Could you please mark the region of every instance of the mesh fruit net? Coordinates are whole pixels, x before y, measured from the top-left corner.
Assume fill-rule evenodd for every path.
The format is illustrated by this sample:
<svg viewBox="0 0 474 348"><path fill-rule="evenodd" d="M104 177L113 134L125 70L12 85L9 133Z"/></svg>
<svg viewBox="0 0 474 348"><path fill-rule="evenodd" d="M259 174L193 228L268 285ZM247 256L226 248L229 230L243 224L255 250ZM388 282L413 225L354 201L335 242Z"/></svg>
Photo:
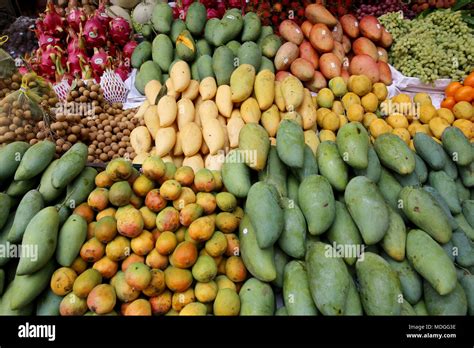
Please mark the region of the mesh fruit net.
<svg viewBox="0 0 474 348"><path fill-rule="evenodd" d="M122 80L120 76L110 69L104 72L101 78L100 83L101 88L104 90L104 99L110 103L125 103L127 95L129 91Z"/></svg>

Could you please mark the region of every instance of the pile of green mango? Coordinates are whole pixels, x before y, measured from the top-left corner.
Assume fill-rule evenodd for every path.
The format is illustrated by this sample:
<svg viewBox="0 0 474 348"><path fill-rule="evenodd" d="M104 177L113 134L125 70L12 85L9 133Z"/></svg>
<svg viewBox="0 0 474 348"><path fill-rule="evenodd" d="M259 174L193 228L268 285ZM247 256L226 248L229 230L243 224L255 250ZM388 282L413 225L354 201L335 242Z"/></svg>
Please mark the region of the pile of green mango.
<svg viewBox="0 0 474 348"><path fill-rule="evenodd" d="M86 201L89 194L95 187L96 170L86 166L88 147L81 143L74 144L61 158L54 160L56 145L48 140L31 145L24 142L14 142L0 148L0 315L30 315L34 313L41 314L44 306L49 306L50 291L48 291L51 276L59 264L70 263L76 258L87 235L87 223L80 215L71 214L75 207Z"/></svg>
<svg viewBox="0 0 474 348"><path fill-rule="evenodd" d="M277 133L276 146L272 146L263 127L249 123L240 131L239 148L232 151L222 169L223 181L228 191L245 200L245 215L240 224L240 252L246 266L258 286L271 285L272 291L254 291L246 295L252 305L242 307L242 315L474 315L474 148L460 130L450 126L444 131L441 145L422 132L414 136L415 153L395 134L382 134L372 143L364 126L358 122L348 123L339 130L336 140L321 142L314 153L305 143L303 129L293 120L282 120ZM277 309L273 300L281 291L284 306Z"/></svg>
<svg viewBox="0 0 474 348"><path fill-rule="evenodd" d="M135 88L144 95L144 86L151 80L159 80L162 84L167 81L172 65L179 60L184 60L190 64L193 79L199 81L210 76L215 78L218 85L229 84L232 72L241 64L250 64L254 66L257 72L264 69L268 69L274 72L273 59L282 42L281 38L273 33L272 26L262 26L261 21L257 14L250 12L244 15L240 9L230 9L226 11L222 19L213 18L207 21L207 12L205 6L199 2L193 2L187 10L185 21L180 18L174 19L172 8L166 3L160 3L155 6L150 24L154 29L146 39L137 46L131 58L131 65L139 70L135 80Z"/></svg>

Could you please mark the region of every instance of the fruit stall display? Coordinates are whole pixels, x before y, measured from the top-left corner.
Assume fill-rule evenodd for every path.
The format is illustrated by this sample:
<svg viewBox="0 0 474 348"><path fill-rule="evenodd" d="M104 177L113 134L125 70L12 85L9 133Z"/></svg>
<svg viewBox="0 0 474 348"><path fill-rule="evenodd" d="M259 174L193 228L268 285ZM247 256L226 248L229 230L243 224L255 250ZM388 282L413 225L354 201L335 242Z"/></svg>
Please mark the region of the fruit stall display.
<svg viewBox="0 0 474 348"><path fill-rule="evenodd" d="M459 44L473 39L472 30L457 11L439 10L408 21L400 16L413 17L407 6L397 2L348 1L341 8L322 2L241 2L179 1L174 7L160 1L115 0L92 7L92 1L51 3L35 24L40 48L30 63L16 71L10 58L0 71L0 244L24 252L34 245L37 254L0 255L0 315L345 315L474 315L474 88L471 46ZM145 98L137 108L124 110L122 103L107 103L100 68L121 64L128 70L127 57L137 72L131 83ZM392 78L388 61L406 75L432 81L444 76L452 79L440 108L435 107L429 94L389 93ZM57 96L50 83L67 78L71 84L64 96ZM90 56L104 53L103 66L96 67ZM290 7L299 13L295 22L287 14ZM458 64L454 67L446 61L455 57ZM422 44L413 32L426 36ZM411 61L402 56L411 50Z"/></svg>

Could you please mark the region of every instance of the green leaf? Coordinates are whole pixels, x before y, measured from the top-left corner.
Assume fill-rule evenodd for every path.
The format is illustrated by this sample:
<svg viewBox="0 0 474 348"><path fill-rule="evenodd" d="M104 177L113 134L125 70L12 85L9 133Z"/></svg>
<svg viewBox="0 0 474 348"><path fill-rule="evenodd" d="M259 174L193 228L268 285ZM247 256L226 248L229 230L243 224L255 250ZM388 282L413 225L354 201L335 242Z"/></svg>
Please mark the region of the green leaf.
<svg viewBox="0 0 474 348"><path fill-rule="evenodd" d="M457 0L456 4L451 8L454 11L458 10L462 8L467 5L471 4L472 2L472 0Z"/></svg>

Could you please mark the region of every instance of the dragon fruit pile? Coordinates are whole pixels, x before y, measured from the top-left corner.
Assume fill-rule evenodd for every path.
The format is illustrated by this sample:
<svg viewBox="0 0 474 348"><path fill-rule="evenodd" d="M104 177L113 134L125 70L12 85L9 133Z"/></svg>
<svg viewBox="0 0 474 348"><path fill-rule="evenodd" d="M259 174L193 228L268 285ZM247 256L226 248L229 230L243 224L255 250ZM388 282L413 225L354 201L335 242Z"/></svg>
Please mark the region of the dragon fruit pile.
<svg viewBox="0 0 474 348"><path fill-rule="evenodd" d="M207 7L207 19L216 18L221 18L226 10L227 5L225 1L221 0L198 0ZM173 9L174 14L174 18L180 18L184 20L189 6L196 0L184 0L180 1L176 1L176 5ZM241 0L233 0L238 2L238 6L231 6L234 7L241 7Z"/></svg>
<svg viewBox="0 0 474 348"><path fill-rule="evenodd" d="M52 82L58 82L66 78L70 83L74 78L85 79L93 78L98 82L106 69L113 69L124 81L130 72L130 58L137 43L131 39L132 29L128 21L121 17L111 18L106 14L105 0L101 0L99 6L95 12L87 17L82 8L72 8L68 10L64 18L59 14L52 0L48 0L47 9L36 22L36 34L38 41L39 47L31 62L32 68L41 76Z"/></svg>

